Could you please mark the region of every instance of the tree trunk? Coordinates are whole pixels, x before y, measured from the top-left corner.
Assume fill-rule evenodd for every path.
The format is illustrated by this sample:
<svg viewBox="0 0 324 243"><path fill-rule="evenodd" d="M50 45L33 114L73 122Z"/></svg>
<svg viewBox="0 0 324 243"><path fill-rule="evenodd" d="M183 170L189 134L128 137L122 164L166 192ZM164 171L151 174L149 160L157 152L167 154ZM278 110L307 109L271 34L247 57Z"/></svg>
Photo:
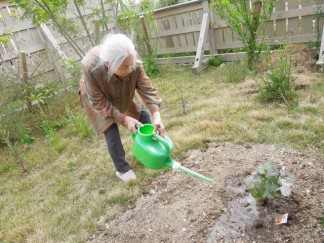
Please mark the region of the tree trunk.
<svg viewBox="0 0 324 243"><path fill-rule="evenodd" d="M102 11L102 16L105 20L106 14L105 16L105 11L104 4L103 0L100 0ZM109 29L107 24L105 21L105 24L106 32L109 33Z"/></svg>

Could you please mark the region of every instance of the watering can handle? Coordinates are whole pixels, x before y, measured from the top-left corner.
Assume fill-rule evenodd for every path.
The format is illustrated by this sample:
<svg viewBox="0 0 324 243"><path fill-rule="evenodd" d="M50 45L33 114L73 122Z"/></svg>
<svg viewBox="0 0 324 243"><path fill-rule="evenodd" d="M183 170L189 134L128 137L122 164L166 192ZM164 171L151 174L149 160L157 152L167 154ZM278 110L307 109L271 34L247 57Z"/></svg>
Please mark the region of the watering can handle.
<svg viewBox="0 0 324 243"><path fill-rule="evenodd" d="M159 142L162 143L162 144L165 148L168 154L169 154L171 150L169 144L165 141L166 140L157 134L153 134L152 136ZM135 125L135 126L138 130L140 127L139 125ZM134 139L135 138L135 134L132 134L132 138Z"/></svg>
<svg viewBox="0 0 324 243"><path fill-rule="evenodd" d="M162 144L165 148L168 154L170 154L170 150L171 150L169 145L164 138L163 139L160 135L156 134L153 134L153 136L158 142L162 143Z"/></svg>

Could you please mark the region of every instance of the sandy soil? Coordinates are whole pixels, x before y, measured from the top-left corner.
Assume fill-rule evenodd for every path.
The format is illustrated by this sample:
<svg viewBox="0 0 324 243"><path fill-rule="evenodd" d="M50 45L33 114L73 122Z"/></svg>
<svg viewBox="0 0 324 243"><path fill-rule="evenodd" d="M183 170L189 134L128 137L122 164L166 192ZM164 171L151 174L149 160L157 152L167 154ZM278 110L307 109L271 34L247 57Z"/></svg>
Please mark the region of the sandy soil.
<svg viewBox="0 0 324 243"><path fill-rule="evenodd" d="M181 172L166 171L149 185L145 193L121 215L103 225L98 225L102 232L88 241L92 243L115 242L210 242L324 242L324 227L323 223L324 211L324 159L306 154L287 148L281 148L275 145L237 145L230 143L211 143L203 150L190 151L180 164L215 180L212 184L200 180ZM270 199L266 206L258 206L247 190L250 179L257 167L271 161L283 166L296 177L291 195L280 200ZM288 222L284 224L274 225L275 216L288 213Z"/></svg>

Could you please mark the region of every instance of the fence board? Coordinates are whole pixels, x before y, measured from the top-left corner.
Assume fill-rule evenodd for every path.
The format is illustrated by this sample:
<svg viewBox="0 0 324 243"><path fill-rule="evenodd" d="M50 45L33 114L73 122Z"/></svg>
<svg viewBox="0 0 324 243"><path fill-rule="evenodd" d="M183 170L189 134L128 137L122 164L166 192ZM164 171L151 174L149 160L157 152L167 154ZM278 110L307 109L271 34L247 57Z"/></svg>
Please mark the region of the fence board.
<svg viewBox="0 0 324 243"><path fill-rule="evenodd" d="M187 14L179 14L181 15L177 15L175 16L177 27L177 29L180 30L185 29L186 25L185 24L184 18L188 19ZM180 47L187 46L186 34L185 36L185 34L179 34ZM186 22L188 22L187 20Z"/></svg>
<svg viewBox="0 0 324 243"><path fill-rule="evenodd" d="M279 15L277 16L282 18L275 21L276 26L276 30L275 35L277 37L282 37L286 36L286 32L287 20ZM286 0L278 0L275 6L275 12L279 12L284 13L286 12Z"/></svg>
<svg viewBox="0 0 324 243"><path fill-rule="evenodd" d="M199 15L197 11L198 10L193 10L195 11L190 11L190 15L191 21L193 25L197 25L201 24L199 22Z"/></svg>
<svg viewBox="0 0 324 243"><path fill-rule="evenodd" d="M195 1L197 2L179 4L175 6L164 8L163 8L160 10L156 10L155 13L155 18L158 18L167 16L171 15L180 14L184 12L195 11L193 10L201 9L202 7L201 1Z"/></svg>
<svg viewBox="0 0 324 243"><path fill-rule="evenodd" d="M313 0L301 0L301 7L304 7L313 6Z"/></svg>
<svg viewBox="0 0 324 243"><path fill-rule="evenodd" d="M270 38L273 38L275 35L275 22L274 20L270 20L266 22L264 26L264 35Z"/></svg>
<svg viewBox="0 0 324 243"><path fill-rule="evenodd" d="M10 42L4 47L0 45L0 53L1 57L0 66L1 64L0 70L10 72L10 69L7 65L13 63L16 68L16 64L20 50L26 51L29 57L31 64L40 58L38 57L46 47L39 31L32 23L30 19L18 20L11 15L23 16L23 12L15 5L11 4L6 6L0 5L0 13L1 17L0 24L0 36L7 33L9 30L13 33L10 37ZM86 21L91 34L94 32L93 23L86 18L92 12L94 7L100 6L99 1L89 0L85 0L86 4L81 9L81 13L85 14ZM75 51L69 47L68 48L67 42L64 37L63 37L53 29L53 25L49 24L48 27L59 41L67 53L75 57ZM76 9L71 2L68 7L67 16L80 26L81 24L80 19L75 17L78 16ZM85 53L89 48L90 46L87 40L83 38L75 40L80 43ZM109 16L114 16L111 3L104 3L107 10L105 14ZM110 30L116 26L116 21L111 17L111 21L107 25ZM79 34L84 35L83 28L79 28Z"/></svg>
<svg viewBox="0 0 324 243"><path fill-rule="evenodd" d="M160 9L155 11L155 17L159 30L155 32L150 33L152 40L156 43L157 53L162 54L185 52L195 52L197 47L201 25L203 10L203 1L198 0ZM324 9L324 0L318 0L313 2L313 0L279 0L276 4L274 13L272 14L271 19L267 22L263 31L269 38L271 43L278 41L299 43L300 42L315 41L322 32L323 28L323 18L318 18L316 14L317 9ZM32 25L30 20L16 21L9 14L8 9L1 7L0 12L2 16L6 14L5 20L0 22L0 36L7 27L14 31L13 42L9 43L6 49L0 46L0 54L8 61L17 58L8 52L14 50L14 43L17 47L20 51L24 45L29 47L24 50L32 56L45 48L37 29ZM210 31L214 36L213 40L217 49L228 49L242 47L242 43L237 40L237 34L232 32L231 28L223 21L218 18L214 11L212 11L213 19ZM61 48L65 51L68 56L75 56L75 51L67 45L67 41L50 26L49 26L55 36L61 44ZM80 9L83 14L89 14L91 8L95 8L99 6L99 2L95 0L87 0L86 5ZM86 52L89 47L89 42L86 37L76 39L76 41L81 44L82 49ZM71 5L68 15L80 24L79 18L75 18L76 14L75 6ZM114 16L114 11L111 4L105 15ZM87 20L87 24L91 33L93 33L93 27L91 21ZM115 27L116 21L114 20L108 24L110 29ZM1 65L0 70L4 70L6 65ZM207 43L205 49L206 50L211 47ZM10 6L9 10L14 9L14 6ZM314 7L314 2L318 5Z"/></svg>
<svg viewBox="0 0 324 243"><path fill-rule="evenodd" d="M300 34L300 30L299 26L300 24L299 22L300 16L296 16L296 17L288 19L288 36L293 36L298 35ZM287 11L295 9L299 9L299 0L288 0L287 3Z"/></svg>
<svg viewBox="0 0 324 243"><path fill-rule="evenodd" d="M294 41L299 42L305 42L316 39L312 29L314 16L316 13L312 1L306 1L292 0L278 0L275 6L275 10L270 19L265 25L263 32L269 39L272 44L282 41L285 43ZM192 45L197 45L199 36L201 17L203 12L202 1L200 7L195 2L194 7L185 6L188 9L183 9L180 13L175 6L170 11L166 8L162 9L155 17L160 16L169 16L177 14L178 16L175 17L178 28L171 28L159 32L154 35L157 39L160 35L160 39L167 36L178 36L181 48L171 47L173 46L169 43L170 50L166 47L158 48L158 54L167 53L171 53L175 50L184 52L190 50ZM223 21L218 18L214 11L212 11L212 21L210 33L215 36L213 40L217 49L228 49L242 47L242 43L238 39L237 34L233 32L231 28ZM316 32L321 32L322 25L320 21L316 24L318 31ZM324 0L319 0L317 4L321 4ZM185 16L186 12L188 12L188 17ZM183 26L184 27L179 29L179 26ZM185 34L185 38L181 34ZM187 44L187 48L183 46ZM210 48L208 43L207 47Z"/></svg>

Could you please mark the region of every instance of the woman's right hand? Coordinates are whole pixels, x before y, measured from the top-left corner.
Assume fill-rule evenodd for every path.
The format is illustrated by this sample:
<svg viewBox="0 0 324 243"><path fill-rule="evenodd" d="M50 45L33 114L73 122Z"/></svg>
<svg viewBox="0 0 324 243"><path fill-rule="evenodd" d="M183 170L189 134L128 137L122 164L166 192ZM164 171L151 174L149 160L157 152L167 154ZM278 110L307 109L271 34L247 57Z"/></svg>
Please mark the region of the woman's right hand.
<svg viewBox="0 0 324 243"><path fill-rule="evenodd" d="M137 132L136 125L138 125L142 127L143 125L142 123L135 119L129 116L125 116L125 118L123 124L129 131L134 133L136 134Z"/></svg>

